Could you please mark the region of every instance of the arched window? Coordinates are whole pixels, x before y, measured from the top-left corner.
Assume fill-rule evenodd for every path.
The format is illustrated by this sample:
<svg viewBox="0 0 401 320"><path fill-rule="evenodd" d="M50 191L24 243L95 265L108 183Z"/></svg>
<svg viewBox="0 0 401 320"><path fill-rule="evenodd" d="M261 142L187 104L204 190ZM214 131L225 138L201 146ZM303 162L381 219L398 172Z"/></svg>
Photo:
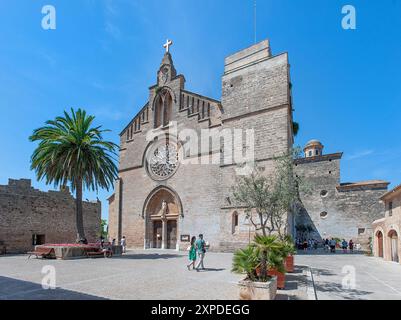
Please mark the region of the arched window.
<svg viewBox="0 0 401 320"><path fill-rule="evenodd" d="M165 126L169 124L171 120L172 112L172 100L171 96L169 92L165 92L167 93L164 96L164 114L163 125Z"/></svg>
<svg viewBox="0 0 401 320"><path fill-rule="evenodd" d="M232 215L232 234L235 234L238 228L238 216L239 216L237 211L235 211Z"/></svg>
<svg viewBox="0 0 401 320"><path fill-rule="evenodd" d="M154 110L155 116L154 115L155 119L154 127L156 128L161 126L162 124L163 107L163 103L162 98L160 95L156 98L156 102Z"/></svg>
<svg viewBox="0 0 401 320"><path fill-rule="evenodd" d="M154 110L154 126L155 128L168 125L171 120L172 114L172 108L173 100L168 90L164 90L156 97L155 101Z"/></svg>

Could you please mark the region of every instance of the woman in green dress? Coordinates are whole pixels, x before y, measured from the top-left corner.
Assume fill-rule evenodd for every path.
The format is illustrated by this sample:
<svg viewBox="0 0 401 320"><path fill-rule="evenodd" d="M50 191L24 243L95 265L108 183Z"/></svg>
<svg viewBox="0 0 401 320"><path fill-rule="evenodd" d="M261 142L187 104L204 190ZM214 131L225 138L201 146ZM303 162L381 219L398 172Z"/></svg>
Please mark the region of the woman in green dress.
<svg viewBox="0 0 401 320"><path fill-rule="evenodd" d="M190 266L192 265L193 269L195 269L196 255L196 248L195 244L196 238L194 235L191 239L191 244L189 248L189 262L190 262L187 266L188 270L190 270Z"/></svg>

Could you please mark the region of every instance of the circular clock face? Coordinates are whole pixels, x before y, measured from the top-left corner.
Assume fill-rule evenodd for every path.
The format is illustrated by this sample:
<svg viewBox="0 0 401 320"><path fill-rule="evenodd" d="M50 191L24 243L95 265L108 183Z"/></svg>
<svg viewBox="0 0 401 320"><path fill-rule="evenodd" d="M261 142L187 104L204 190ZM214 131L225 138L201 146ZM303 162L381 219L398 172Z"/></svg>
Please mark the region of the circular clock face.
<svg viewBox="0 0 401 320"><path fill-rule="evenodd" d="M165 67L164 69L163 67L161 74L161 78L163 83L167 82L169 69Z"/></svg>
<svg viewBox="0 0 401 320"><path fill-rule="evenodd" d="M164 143L158 145L151 149L148 159L148 169L153 177L159 180L163 180L168 178L174 174L179 164L178 160L178 156L177 145L170 143Z"/></svg>

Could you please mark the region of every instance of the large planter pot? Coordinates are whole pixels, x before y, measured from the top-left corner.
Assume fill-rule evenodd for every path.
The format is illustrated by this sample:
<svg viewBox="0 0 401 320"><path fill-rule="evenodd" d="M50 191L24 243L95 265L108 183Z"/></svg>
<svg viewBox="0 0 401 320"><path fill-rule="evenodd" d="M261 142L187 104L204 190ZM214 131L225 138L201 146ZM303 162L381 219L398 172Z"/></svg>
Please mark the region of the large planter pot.
<svg viewBox="0 0 401 320"><path fill-rule="evenodd" d="M280 272L275 269L269 269L268 271L268 275L271 276L276 276L277 278L277 288L282 289L286 288L285 287L285 273L282 273Z"/></svg>
<svg viewBox="0 0 401 320"><path fill-rule="evenodd" d="M292 273L293 271L294 273L294 256L292 255L290 255L286 257L285 262L285 266L286 272Z"/></svg>
<svg viewBox="0 0 401 320"><path fill-rule="evenodd" d="M277 289L277 277L272 277L270 281L264 282L255 282L248 280L243 280L238 282L239 290L239 296L240 300L275 300Z"/></svg>

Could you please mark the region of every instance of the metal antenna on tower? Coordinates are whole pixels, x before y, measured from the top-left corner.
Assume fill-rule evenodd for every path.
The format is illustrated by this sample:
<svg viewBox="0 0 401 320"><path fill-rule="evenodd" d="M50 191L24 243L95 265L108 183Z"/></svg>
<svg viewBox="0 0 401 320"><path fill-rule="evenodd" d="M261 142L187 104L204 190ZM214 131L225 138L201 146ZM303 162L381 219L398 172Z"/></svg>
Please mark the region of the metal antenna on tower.
<svg viewBox="0 0 401 320"><path fill-rule="evenodd" d="M256 45L257 31L257 23L256 25L257 17L257 0L254 0L254 42Z"/></svg>

